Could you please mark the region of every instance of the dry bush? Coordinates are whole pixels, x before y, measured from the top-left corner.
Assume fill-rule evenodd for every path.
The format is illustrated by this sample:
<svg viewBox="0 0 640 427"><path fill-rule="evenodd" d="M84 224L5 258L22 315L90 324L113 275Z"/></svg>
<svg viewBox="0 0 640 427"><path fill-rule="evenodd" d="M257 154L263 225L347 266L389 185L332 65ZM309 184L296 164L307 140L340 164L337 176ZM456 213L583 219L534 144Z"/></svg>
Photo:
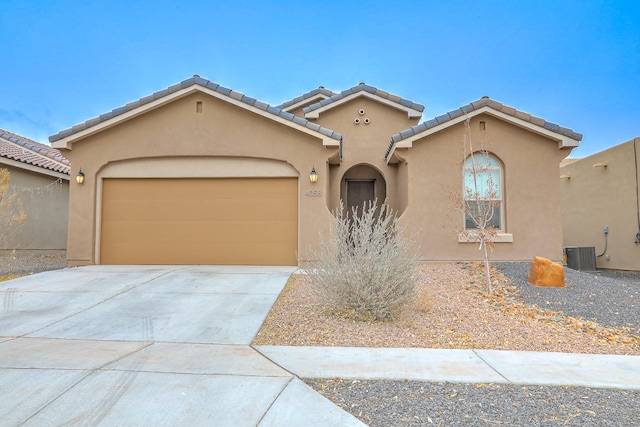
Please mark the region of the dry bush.
<svg viewBox="0 0 640 427"><path fill-rule="evenodd" d="M362 211L355 209L348 216L342 203L334 215L328 240L321 239L320 248L312 257L317 260L310 271L310 277L314 286L325 293L338 314L359 320L385 320L395 318L414 295L414 289L419 277L416 267L417 256L413 239L405 235L405 230L399 226L397 216L388 206L386 202L378 208L375 201L364 205Z"/></svg>
<svg viewBox="0 0 640 427"><path fill-rule="evenodd" d="M6 169L0 169L0 249L4 249L10 237L16 233L26 219L26 215L23 210L21 201L16 192L11 189L10 184L10 172Z"/></svg>

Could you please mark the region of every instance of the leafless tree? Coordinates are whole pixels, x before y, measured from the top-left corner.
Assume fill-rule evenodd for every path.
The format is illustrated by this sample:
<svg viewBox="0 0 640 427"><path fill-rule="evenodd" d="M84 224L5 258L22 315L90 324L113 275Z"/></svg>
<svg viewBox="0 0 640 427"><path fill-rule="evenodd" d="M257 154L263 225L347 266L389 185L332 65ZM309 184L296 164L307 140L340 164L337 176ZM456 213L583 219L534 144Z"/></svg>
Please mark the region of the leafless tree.
<svg viewBox="0 0 640 427"><path fill-rule="evenodd" d="M463 159L463 191L450 191L450 199L454 211L462 214L464 218L464 225L456 227L456 232L464 241L477 242L483 254L487 289L488 294L492 292L489 255L500 225L501 191L499 166L496 160L490 155L489 146L484 129L480 129L481 135L476 142L472 136L470 120L468 117L464 122Z"/></svg>

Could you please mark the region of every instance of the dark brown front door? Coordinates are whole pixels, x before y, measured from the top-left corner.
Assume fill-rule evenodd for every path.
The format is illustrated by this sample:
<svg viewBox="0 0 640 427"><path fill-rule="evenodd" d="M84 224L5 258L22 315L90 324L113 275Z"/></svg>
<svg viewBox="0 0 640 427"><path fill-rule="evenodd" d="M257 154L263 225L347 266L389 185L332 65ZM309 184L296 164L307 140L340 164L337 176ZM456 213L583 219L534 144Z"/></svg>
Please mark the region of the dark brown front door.
<svg viewBox="0 0 640 427"><path fill-rule="evenodd" d="M346 180L346 206L348 214L351 214L354 207L357 208L358 213L361 213L364 205L366 202L368 208L369 201L374 201L376 198L376 184L375 180Z"/></svg>

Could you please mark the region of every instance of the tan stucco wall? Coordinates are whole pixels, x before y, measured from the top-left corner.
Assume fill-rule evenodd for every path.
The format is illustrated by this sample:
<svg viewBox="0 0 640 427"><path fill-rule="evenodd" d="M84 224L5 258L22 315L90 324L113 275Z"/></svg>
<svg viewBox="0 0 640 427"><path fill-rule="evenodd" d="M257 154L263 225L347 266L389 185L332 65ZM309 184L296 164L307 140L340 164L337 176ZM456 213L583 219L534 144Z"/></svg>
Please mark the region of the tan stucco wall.
<svg viewBox="0 0 640 427"><path fill-rule="evenodd" d="M345 176L367 178L367 170L386 184L385 192L381 192L409 229L418 231L422 260L429 261L471 260L481 257L476 244L459 242L455 231L463 227L462 214L452 214L448 190L462 192L463 124L454 125L414 142L412 148L398 148L395 153L400 162L388 165L384 157L391 135L416 125L420 119L410 119L406 112L365 96L359 96L321 112L315 123L343 134L343 158L341 164L335 164L338 147L324 147L320 136L311 135L304 129L296 129L204 93L196 93L184 96L156 109L74 142L71 149L62 152L74 165L72 177L80 167L87 174L84 185L72 184L69 215L68 261L72 265L99 263L101 180L107 177L150 177L297 176L299 185L299 263L304 266L321 235L328 231L331 210L338 206ZM557 261L562 260L562 215L560 186L558 175L560 161L570 153L570 149L558 149L558 142L484 113L471 119L472 137L479 139L478 120L484 121L491 150L504 166L505 233L512 242L495 243L493 260L530 260L537 255ZM318 183L311 183L307 177L313 165L318 173ZM202 102L202 113L196 110L196 102Z"/></svg>
<svg viewBox="0 0 640 427"><path fill-rule="evenodd" d="M22 202L23 209L26 215L26 219L16 233L9 236L2 250L55 251L62 251L66 250L69 194L69 180L6 165L0 163L0 168L8 169L11 174L10 184Z"/></svg>
<svg viewBox="0 0 640 427"><path fill-rule="evenodd" d="M381 199L387 198L390 206L395 210L401 211L404 207L402 198L397 190L398 186L398 167L394 165L387 165L384 154L392 135L418 124L418 118L409 119L407 112L384 104L364 96L361 96L339 105L320 114L316 122L322 126L335 130L343 135L343 157L342 162L339 166L331 167L329 207L332 211L339 205L340 197L343 192L345 175L349 177L349 171L355 172L360 179L365 176L352 168L363 165L367 165L381 174L386 184L386 191L379 192ZM354 122L355 118L360 118L360 125ZM363 123L366 118L370 120L369 124ZM361 109L366 112L362 115L358 114Z"/></svg>
<svg viewBox="0 0 640 427"><path fill-rule="evenodd" d="M253 176L273 176L274 166L269 162L284 163L299 176L300 195L299 202L300 224L315 224L315 227L300 227L299 256L304 260L308 246L317 239L318 233L328 226L329 213L324 188L328 175L320 173L328 158L336 154L337 147L325 148L320 139L268 119L205 94L198 93L189 95L72 144L72 149L62 151L74 166L72 176L81 168L86 176L84 184L79 185L74 182L70 200L69 221L70 227L67 256L70 265L92 264L98 262L96 250L99 238L100 173L112 173L107 166L119 162L131 162L137 159L198 158L203 159L248 157L263 160L253 163ZM186 169L177 164L167 169L167 174L185 176L202 175L202 168ZM157 162L137 162L138 174L152 175L157 173ZM314 164L319 172L318 183L312 184L307 177ZM214 177L232 168L225 166L220 169L211 168L209 176ZM309 190L320 190L319 197L306 195ZM196 113L196 102L202 102L202 113Z"/></svg>
<svg viewBox="0 0 640 427"><path fill-rule="evenodd" d="M558 143L489 115L483 114L473 118L470 125L472 140L481 140L478 122L482 120L486 123L486 137L489 149L503 164L504 184L503 192L505 216L504 233L512 236L512 242L495 243L491 257L495 260L528 261L535 256L541 256L558 261L562 259L562 220L560 187L558 181L559 162L570 153L570 149L558 149ZM460 123L415 142L412 148L396 150L405 159L408 172L408 207L402 218L410 229L419 229L421 251L424 259L445 261L463 259L472 260L481 258L477 243L459 243L457 234L463 227L462 213L453 212L450 191L462 193L462 177L464 124Z"/></svg>
<svg viewBox="0 0 640 427"><path fill-rule="evenodd" d="M637 207L637 187L636 162L640 163L640 137L629 141L593 155L562 166L560 170L560 176L569 175L561 180L564 214L564 246L595 246L596 255L604 255L596 258L597 268L629 270L640 270L640 244L634 244L635 235L639 230ZM608 242L605 249L604 227L608 227ZM607 167L593 167L599 163L606 163ZM633 152L636 143L636 153Z"/></svg>

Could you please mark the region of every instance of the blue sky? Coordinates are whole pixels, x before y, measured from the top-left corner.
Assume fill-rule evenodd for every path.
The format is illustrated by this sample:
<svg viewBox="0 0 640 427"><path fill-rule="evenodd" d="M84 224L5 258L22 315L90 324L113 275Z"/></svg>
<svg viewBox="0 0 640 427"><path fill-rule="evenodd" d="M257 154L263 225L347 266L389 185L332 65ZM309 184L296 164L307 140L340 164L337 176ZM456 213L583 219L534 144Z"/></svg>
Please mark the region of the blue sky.
<svg viewBox="0 0 640 427"><path fill-rule="evenodd" d="M276 105L321 85L338 92L363 82L427 106L422 119L426 120L485 96L584 134L583 141L571 156L582 157L640 136L640 3L636 1L426 1L266 1L133 1L0 0L0 127L47 144L50 135L176 83L195 74L268 103Z"/></svg>

